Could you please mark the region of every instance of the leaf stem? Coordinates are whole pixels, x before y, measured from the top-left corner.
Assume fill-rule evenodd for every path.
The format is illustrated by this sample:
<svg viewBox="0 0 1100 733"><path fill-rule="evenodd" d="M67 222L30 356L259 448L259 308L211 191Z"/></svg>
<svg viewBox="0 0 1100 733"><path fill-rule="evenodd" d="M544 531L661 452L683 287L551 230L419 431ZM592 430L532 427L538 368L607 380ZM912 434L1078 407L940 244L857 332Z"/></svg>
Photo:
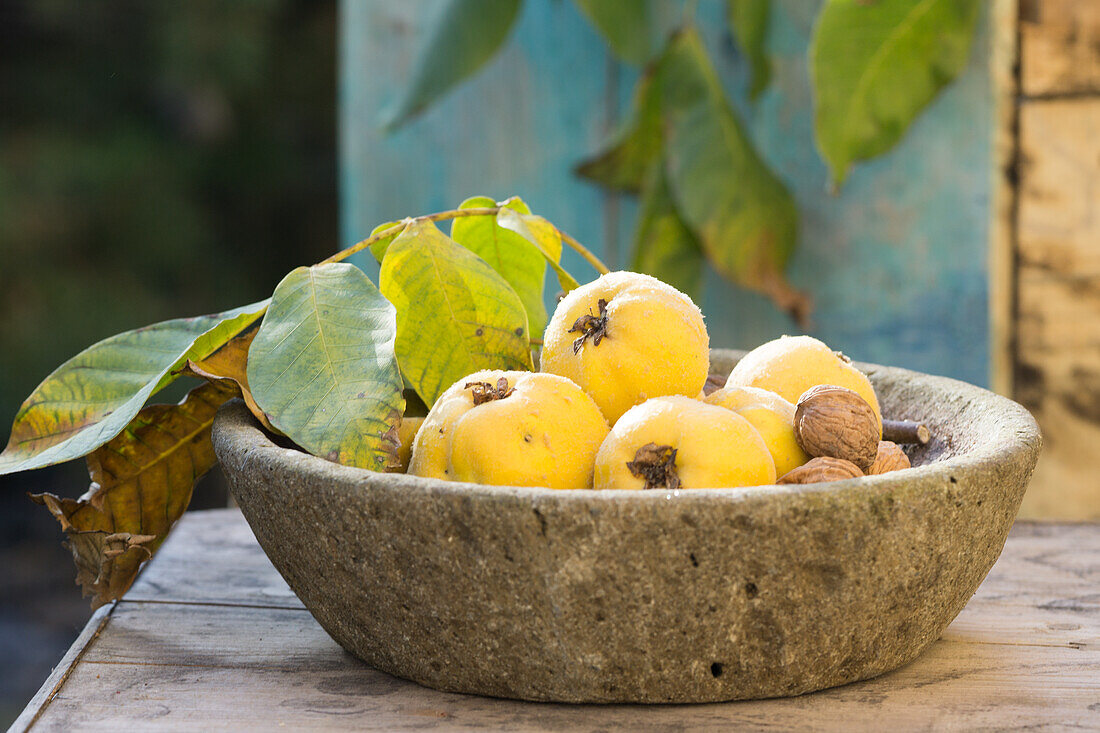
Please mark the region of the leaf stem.
<svg viewBox="0 0 1100 733"><path fill-rule="evenodd" d="M387 237L398 233L411 222L418 221L438 222L468 216L495 216L502 207L478 207L476 208L456 209L405 219L345 249L340 251L325 259L319 264L325 264L342 261ZM600 259L573 237L559 229L558 231L563 241L574 250L600 274L607 274L610 270Z"/></svg>
<svg viewBox="0 0 1100 733"><path fill-rule="evenodd" d="M606 274L610 272L609 268L597 257L572 236L559 229L558 231L563 241L582 256L599 274Z"/></svg>
<svg viewBox="0 0 1100 733"><path fill-rule="evenodd" d="M322 261L318 264L325 264L342 261L390 235L399 233L409 223L413 221L428 221L437 222L467 216L495 216L499 211L501 207L481 207L479 208L455 209L421 216L408 218L370 236L345 249L338 252Z"/></svg>

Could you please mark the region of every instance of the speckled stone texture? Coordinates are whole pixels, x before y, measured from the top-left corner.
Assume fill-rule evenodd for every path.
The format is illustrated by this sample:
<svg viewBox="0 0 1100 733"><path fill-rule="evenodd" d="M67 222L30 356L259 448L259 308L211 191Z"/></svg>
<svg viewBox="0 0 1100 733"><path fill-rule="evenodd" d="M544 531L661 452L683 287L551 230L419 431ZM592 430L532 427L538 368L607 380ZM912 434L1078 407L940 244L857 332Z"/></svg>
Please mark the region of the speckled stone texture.
<svg viewBox="0 0 1100 733"><path fill-rule="evenodd" d="M269 558L322 626L340 645L378 669L439 689L523 699L580 702L699 702L793 695L876 676L913 660L941 634L976 590L1002 549L1040 450L1041 439L1034 419L1017 404L972 385L893 368L859 365L869 372L887 417L923 421L934 431L933 443L910 452L915 468L903 472L827 484L725 490L606 492L489 487L375 473L336 465L274 444L238 401L224 406L214 426L214 444L243 512ZM712 370L728 372L739 353L715 350Z"/></svg>

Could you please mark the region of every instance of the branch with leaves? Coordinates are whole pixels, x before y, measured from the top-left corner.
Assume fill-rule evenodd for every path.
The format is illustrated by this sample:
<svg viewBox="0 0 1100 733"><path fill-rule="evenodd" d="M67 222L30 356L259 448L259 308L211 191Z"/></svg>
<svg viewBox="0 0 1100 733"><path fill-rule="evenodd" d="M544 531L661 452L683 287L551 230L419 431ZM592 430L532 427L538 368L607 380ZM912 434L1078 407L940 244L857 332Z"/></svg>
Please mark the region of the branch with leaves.
<svg viewBox="0 0 1100 733"><path fill-rule="evenodd" d="M533 369L532 353L545 326L544 281L548 266L565 292L579 284L560 264L563 245L572 247L601 274L608 270L591 252L515 198L499 203L475 196L453 210L381 225L366 239L313 266L289 272L268 300L213 315L162 322L113 336L86 349L51 373L24 402L14 421L8 445L0 455L0 474L16 473L85 457L91 479L89 490L77 500L46 494L32 496L60 522L78 569L78 581L96 606L122 596L188 505L195 482L217 463L209 435L219 405L239 396L267 430L326 460L377 471L389 470L396 464L397 430L410 402L430 406L454 381L481 369ZM181 377L204 379L179 405L146 404L161 390ZM378 286L345 259L368 248L381 263ZM435 223L452 220L449 237Z"/></svg>
<svg viewBox="0 0 1100 733"><path fill-rule="evenodd" d="M694 22L695 2L685 2L680 24L662 45L664 6L656 0L573 0L621 63L644 67L627 121L601 151L576 167L578 175L610 189L640 195L641 205L634 232L630 269L656 274L698 300L707 261L729 281L764 294L801 324L807 324L812 300L785 280L785 272L799 240L799 210L787 186L760 155L727 96ZM981 6L980 0L824 0L808 48L818 150L829 167L834 191L844 182L853 164L893 149L919 114L965 66ZM404 95L384 116L389 129L407 123L488 62L506 41L521 12L521 0L449 0L432 25ZM771 82L771 66L766 47L772 0L725 0L730 33L750 66L748 97L755 102Z"/></svg>

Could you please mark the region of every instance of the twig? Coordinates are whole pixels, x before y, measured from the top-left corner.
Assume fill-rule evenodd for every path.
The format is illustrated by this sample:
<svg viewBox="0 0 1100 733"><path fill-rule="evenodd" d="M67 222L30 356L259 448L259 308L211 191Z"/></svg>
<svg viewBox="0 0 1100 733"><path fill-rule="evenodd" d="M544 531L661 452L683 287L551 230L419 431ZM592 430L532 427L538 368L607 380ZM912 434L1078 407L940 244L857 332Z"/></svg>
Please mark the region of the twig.
<svg viewBox="0 0 1100 733"><path fill-rule="evenodd" d="M387 237L398 233L410 223L427 221L436 222L471 216L495 216L502 207L480 207L477 208L456 209L405 219L323 260L320 264L324 264L342 261ZM571 235L558 230L563 242L576 251L600 274L606 274L611 271L603 262Z"/></svg>
<svg viewBox="0 0 1100 733"><path fill-rule="evenodd" d="M923 445L928 443L932 437L930 431L925 425L912 421L883 419L883 439L897 443L914 443Z"/></svg>

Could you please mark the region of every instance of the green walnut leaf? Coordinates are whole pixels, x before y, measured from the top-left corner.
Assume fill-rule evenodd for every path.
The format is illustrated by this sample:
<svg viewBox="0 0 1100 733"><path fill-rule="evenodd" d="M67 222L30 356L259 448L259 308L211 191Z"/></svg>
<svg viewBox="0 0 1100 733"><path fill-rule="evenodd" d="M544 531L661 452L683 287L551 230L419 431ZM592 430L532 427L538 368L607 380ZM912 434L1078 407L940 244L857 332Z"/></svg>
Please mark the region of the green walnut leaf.
<svg viewBox="0 0 1100 733"><path fill-rule="evenodd" d="M544 283L547 263L542 251L525 237L500 226L495 216L467 216L453 219L451 229L451 238L479 256L509 283L519 296L527 312L531 333L541 334L547 323L547 313L543 300ZM531 214L529 207L517 196L498 203L487 197L479 196L466 199L458 208L463 209L501 206L525 215ZM556 253L550 255L560 261L561 242L559 237L556 244Z"/></svg>
<svg viewBox="0 0 1100 733"><path fill-rule="evenodd" d="M751 65L750 99L755 100L767 86L771 77L771 64L765 50L765 43L770 10L770 0L727 0L728 20L733 34L743 54L749 61Z"/></svg>
<svg viewBox="0 0 1100 733"><path fill-rule="evenodd" d="M411 222L402 234L392 242L382 263L380 275L381 292L397 309L396 353L405 379L429 406L435 403L441 393L461 378L481 369L532 369L527 315L522 301L510 285L486 262L442 233L432 222Z"/></svg>
<svg viewBox="0 0 1100 733"><path fill-rule="evenodd" d="M602 151L576 166L575 171L578 175L607 187L636 193L641 190L647 174L654 161L660 157L662 146L662 130L659 62L653 62L641 76L635 88L631 112L622 126L615 133Z"/></svg>
<svg viewBox="0 0 1100 733"><path fill-rule="evenodd" d="M419 114L452 87L471 75L487 62L503 44L518 15L521 0L448 0L429 30L427 42L419 54L411 81L400 100L382 113L382 124L388 128L397 127Z"/></svg>
<svg viewBox="0 0 1100 733"><path fill-rule="evenodd" d="M652 274L698 301L702 283L705 259L698 240L682 219L670 195L663 166L654 165L643 191L634 241L631 270Z"/></svg>
<svg viewBox="0 0 1100 733"><path fill-rule="evenodd" d="M43 467L84 456L118 435L137 414L149 397L176 379L178 371L190 360L202 360L257 320L267 307L267 300L218 314L166 321L116 335L95 344L63 364L46 378L25 401L16 416L8 445L0 455L0 475Z"/></svg>
<svg viewBox="0 0 1100 733"><path fill-rule="evenodd" d="M830 168L834 185L841 185L854 161L869 159L895 146L918 114L944 86L953 80L966 64L981 3L977 0L879 0L873 4L856 0L827 0L819 15L808 51L815 98L815 130L818 147Z"/></svg>
<svg viewBox="0 0 1100 733"><path fill-rule="evenodd" d="M697 33L686 29L672 40L662 62L662 108L667 130L666 160L669 188L681 216L698 237L705 254L720 272L735 282L768 295L777 305L801 320L808 315L809 301L786 282L782 273L797 243L798 214L791 194L760 158L730 107Z"/></svg>
<svg viewBox="0 0 1100 733"><path fill-rule="evenodd" d="M615 56L628 63L639 65L644 64L652 54L655 23L653 0L574 0L577 6L608 43Z"/></svg>
<svg viewBox="0 0 1100 733"><path fill-rule="evenodd" d="M562 236L555 226L541 216L525 214L510 208L504 208L497 214L497 224L503 228L518 234L537 247L556 274L562 290L567 293L580 286L577 280L559 264L562 250Z"/></svg>
<svg viewBox="0 0 1100 733"><path fill-rule="evenodd" d="M248 352L247 376L253 397L275 427L313 454L341 464L382 471L396 462L397 430L404 408L403 387L395 355L396 311L360 269L345 263L331 263L294 269L276 286L269 310Z"/></svg>

